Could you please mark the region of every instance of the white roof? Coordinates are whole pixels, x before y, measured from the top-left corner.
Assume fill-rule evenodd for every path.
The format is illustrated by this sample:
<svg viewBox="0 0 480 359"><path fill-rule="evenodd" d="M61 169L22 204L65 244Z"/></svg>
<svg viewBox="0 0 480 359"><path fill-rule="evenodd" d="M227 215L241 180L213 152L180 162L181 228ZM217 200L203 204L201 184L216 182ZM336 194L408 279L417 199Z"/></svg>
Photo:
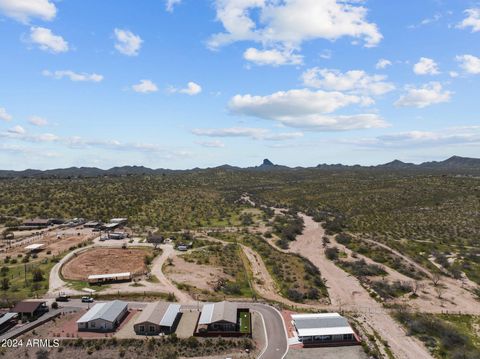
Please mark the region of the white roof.
<svg viewBox="0 0 480 359"><path fill-rule="evenodd" d="M337 313L320 313L316 314L296 314L292 316L299 337L312 336L333 335L354 334L354 332L346 319Z"/></svg>
<svg viewBox="0 0 480 359"><path fill-rule="evenodd" d="M39 243L35 244L32 244L28 246L25 247L26 250L33 250L38 249L46 245L44 244Z"/></svg>
<svg viewBox="0 0 480 359"><path fill-rule="evenodd" d="M180 310L181 306L180 304L170 304L161 321L160 322L160 326L172 327Z"/></svg>
<svg viewBox="0 0 480 359"><path fill-rule="evenodd" d="M130 277L132 273L128 272L123 272L125 273L118 273L106 274L90 275L88 276L88 280L95 279L106 279L111 278L126 277Z"/></svg>
<svg viewBox="0 0 480 359"><path fill-rule="evenodd" d="M113 218L109 221L112 223L115 223L124 222L128 220L127 218Z"/></svg>
<svg viewBox="0 0 480 359"><path fill-rule="evenodd" d="M212 319L214 308L214 303L210 303L208 304L204 304L202 308L201 314L198 325L209 324L210 324Z"/></svg>
<svg viewBox="0 0 480 359"><path fill-rule="evenodd" d="M94 320L100 319L111 322L114 322L123 311L128 305L126 302L115 300L115 301L103 303L97 303L86 313L76 322L79 323L85 323Z"/></svg>

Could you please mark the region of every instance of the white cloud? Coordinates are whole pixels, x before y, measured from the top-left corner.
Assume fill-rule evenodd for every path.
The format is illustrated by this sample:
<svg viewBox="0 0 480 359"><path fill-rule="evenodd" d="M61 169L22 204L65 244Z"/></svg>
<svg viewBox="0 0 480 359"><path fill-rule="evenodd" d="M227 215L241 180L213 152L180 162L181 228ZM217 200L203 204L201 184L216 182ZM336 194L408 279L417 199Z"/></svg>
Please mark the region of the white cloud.
<svg viewBox="0 0 480 359"><path fill-rule="evenodd" d="M91 73L91 74L83 72L81 73L77 73L73 71L69 70L60 70L52 72L48 70L45 70L41 73L45 76L50 77L57 79L61 79L65 77L69 78L71 81L78 82L100 82L103 80L103 76L95 73Z"/></svg>
<svg viewBox="0 0 480 359"><path fill-rule="evenodd" d="M328 115L337 110L352 105L369 105L372 100L368 97L344 94L339 92L312 91L305 89L297 90L283 91L267 96L237 95L230 100L229 109L235 114L255 117L275 121L287 126L298 128L303 128L316 131L334 131L386 127L387 123L379 116L375 114L339 115Z"/></svg>
<svg viewBox="0 0 480 359"><path fill-rule="evenodd" d="M383 69L387 68L387 67L392 65L392 62L389 60L385 59L381 59L377 62L376 67L378 69Z"/></svg>
<svg viewBox="0 0 480 359"><path fill-rule="evenodd" d="M467 28L471 28L472 32L476 32L480 31L480 8L471 8L464 11L467 16L461 23L456 26L459 28L465 29Z"/></svg>
<svg viewBox="0 0 480 359"><path fill-rule="evenodd" d="M121 53L128 56L137 56L141 47L143 41L139 36L132 33L132 31L115 28L114 31L115 37L117 42L115 44L115 48Z"/></svg>
<svg viewBox="0 0 480 359"><path fill-rule="evenodd" d="M192 133L198 136L215 137L243 137L250 138L256 140L278 141L282 141L287 140L298 138L303 136L303 133L299 132L293 132L273 133L267 129L259 128L237 127L233 127L231 128L225 128L203 129L196 129L192 130Z"/></svg>
<svg viewBox="0 0 480 359"><path fill-rule="evenodd" d="M380 75L369 75L364 71L358 70L354 70L343 73L337 70L327 69L321 69L316 67L307 70L302 75L303 82L306 86L328 90L341 91L348 91L366 94L377 95L381 95L389 92L395 89L395 87L392 83L386 82L386 76Z"/></svg>
<svg viewBox="0 0 480 359"><path fill-rule="evenodd" d="M41 50L45 51L49 51L53 53L57 53L68 52L69 48L68 42L64 40L61 36L53 34L53 32L49 29L41 27L30 27L30 41L33 43L38 45Z"/></svg>
<svg viewBox="0 0 480 359"><path fill-rule="evenodd" d="M13 117L7 112L5 108L1 107L0 108L0 120L7 121L7 122L12 120Z"/></svg>
<svg viewBox="0 0 480 359"><path fill-rule="evenodd" d="M450 77L453 78L457 78L459 75L459 73L455 71L450 71L449 74Z"/></svg>
<svg viewBox="0 0 480 359"><path fill-rule="evenodd" d="M217 140L213 141L202 141L196 142L200 145L204 147L211 148L224 148L225 146L226 145L222 142Z"/></svg>
<svg viewBox="0 0 480 359"><path fill-rule="evenodd" d="M185 88L178 89L174 87L169 87L169 92L174 93L180 93L192 96L200 94L202 91L202 87L198 84L194 82L189 82Z"/></svg>
<svg viewBox="0 0 480 359"><path fill-rule="evenodd" d="M457 56L456 59L460 63L460 67L466 72L470 74L480 74L480 58L472 55L466 55Z"/></svg>
<svg viewBox="0 0 480 359"><path fill-rule="evenodd" d="M275 66L286 65L295 65L302 64L303 58L301 55L295 54L291 51L281 51L276 49L268 50L259 50L255 48L248 48L244 53L243 58L258 65L271 65Z"/></svg>
<svg viewBox="0 0 480 359"><path fill-rule="evenodd" d="M436 75L440 73L439 70L438 65L434 60L429 58L421 57L418 63L415 64L413 68L414 73L418 75Z"/></svg>
<svg viewBox="0 0 480 359"><path fill-rule="evenodd" d="M376 148L380 147L397 148L435 147L441 146L454 145L462 146L469 145L480 145L480 127L474 127L466 127L448 128L435 131L420 131L416 130L405 132L389 134L372 138L348 139L340 141L362 147L372 147Z"/></svg>
<svg viewBox="0 0 480 359"><path fill-rule="evenodd" d="M4 13L5 15L23 23L28 23L31 18L39 18L48 21L55 18L57 10L55 4L48 0L0 0L0 12Z"/></svg>
<svg viewBox="0 0 480 359"><path fill-rule="evenodd" d="M269 0L216 0L215 3L218 21L223 25L225 32L213 35L209 41L209 47L216 48L229 43L245 40L259 42L269 47L273 45L280 45L288 49L299 47L305 41L317 39L327 39L333 41L345 36L364 40L367 47L375 46L383 39L376 25L366 20L367 10L356 1L322 0L291 0L287 1ZM259 15L254 17L253 13Z"/></svg>
<svg viewBox="0 0 480 359"><path fill-rule="evenodd" d="M41 127L44 126L48 125L48 121L44 118L37 116L31 116L29 120L29 123L35 126Z"/></svg>
<svg viewBox="0 0 480 359"><path fill-rule="evenodd" d="M432 82L427 84L426 84L419 88L416 88L409 85L406 89L407 91L405 95L403 95L395 102L395 106L400 107L411 107L424 108L436 104L447 102L449 102L451 98L452 92L448 91L444 91L442 85L437 82Z"/></svg>
<svg viewBox="0 0 480 359"><path fill-rule="evenodd" d="M183 1L181 0L166 0L166 10L169 12L173 12L175 6L181 3Z"/></svg>
<svg viewBox="0 0 480 359"><path fill-rule="evenodd" d="M8 130L9 133L15 134L22 135L26 133L26 130L21 126L19 125L17 125Z"/></svg>
<svg viewBox="0 0 480 359"><path fill-rule="evenodd" d="M157 85L150 80L140 80L140 83L133 85L132 88L135 92L142 93L146 93L144 94L151 93L159 91Z"/></svg>

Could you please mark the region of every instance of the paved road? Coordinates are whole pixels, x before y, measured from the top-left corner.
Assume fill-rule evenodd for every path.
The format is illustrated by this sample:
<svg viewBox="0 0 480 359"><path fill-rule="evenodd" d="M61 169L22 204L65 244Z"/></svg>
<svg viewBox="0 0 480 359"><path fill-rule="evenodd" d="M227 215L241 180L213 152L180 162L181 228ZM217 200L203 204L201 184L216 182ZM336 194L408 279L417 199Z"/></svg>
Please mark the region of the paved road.
<svg viewBox="0 0 480 359"><path fill-rule="evenodd" d="M269 305L257 303L250 303L248 304L242 303L242 306L245 306L252 310L259 312L262 316L264 321L267 337L267 346L258 358L259 359L282 359L287 354L288 348L287 338L283 318L277 310Z"/></svg>

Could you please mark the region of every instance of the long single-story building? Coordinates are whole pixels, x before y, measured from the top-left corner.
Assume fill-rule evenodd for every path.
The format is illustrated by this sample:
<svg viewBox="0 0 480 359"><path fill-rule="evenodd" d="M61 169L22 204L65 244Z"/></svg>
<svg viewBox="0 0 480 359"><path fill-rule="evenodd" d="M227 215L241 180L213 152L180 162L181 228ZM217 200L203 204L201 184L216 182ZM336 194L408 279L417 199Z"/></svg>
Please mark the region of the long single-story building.
<svg viewBox="0 0 480 359"><path fill-rule="evenodd" d="M23 321L25 319L33 320L39 317L45 313L49 311L46 301L37 300L25 300L16 304L14 308L10 311L13 313L17 313Z"/></svg>
<svg viewBox="0 0 480 359"><path fill-rule="evenodd" d="M296 314L292 315L292 322L297 332L299 340L305 345L303 346L328 345L357 344L358 340L354 332L346 318L337 313L320 313L316 314Z"/></svg>
<svg viewBox="0 0 480 359"><path fill-rule="evenodd" d="M25 247L25 251L32 253L38 252L45 248L45 244L41 243L34 243L36 244L32 244Z"/></svg>
<svg viewBox="0 0 480 359"><path fill-rule="evenodd" d="M128 310L128 304L125 302L116 300L109 302L96 304L77 321L78 329L80 331L96 331L105 332L114 331L120 324L127 314Z"/></svg>
<svg viewBox="0 0 480 359"><path fill-rule="evenodd" d="M89 275L88 278L88 282L91 284L96 284L112 282L116 282L129 281L133 278L131 272L125 272L123 273L102 274L94 275Z"/></svg>
<svg viewBox="0 0 480 359"><path fill-rule="evenodd" d="M11 313L6 313L1 316L0 319L0 334L5 332L12 328L12 327L16 325L17 321L16 319L19 315L17 313L9 312Z"/></svg>
<svg viewBox="0 0 480 359"><path fill-rule="evenodd" d="M181 306L178 304L172 304L164 302L154 302L148 304L144 309L134 324L134 329L137 334L142 335L157 335L161 333L169 334L173 332L181 316L180 310Z"/></svg>
<svg viewBox="0 0 480 359"><path fill-rule="evenodd" d="M204 304L198 323L196 331L197 335L223 335L228 336L251 335L251 318L249 310L246 308L240 309L236 303L224 301L222 302Z"/></svg>

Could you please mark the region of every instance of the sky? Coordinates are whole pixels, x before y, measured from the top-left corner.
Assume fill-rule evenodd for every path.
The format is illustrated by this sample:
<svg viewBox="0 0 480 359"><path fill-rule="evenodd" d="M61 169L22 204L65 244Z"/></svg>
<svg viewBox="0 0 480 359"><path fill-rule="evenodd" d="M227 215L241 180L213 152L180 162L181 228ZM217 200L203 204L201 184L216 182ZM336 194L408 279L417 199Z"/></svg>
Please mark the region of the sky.
<svg viewBox="0 0 480 359"><path fill-rule="evenodd" d="M315 166L320 163L377 164L397 159L417 163L430 160L441 160L454 155L480 158L480 2L467 0L154 0L0 0L0 169L43 169L82 166L105 168L127 165L180 169L223 165L253 166L268 158L275 163L293 166Z"/></svg>

